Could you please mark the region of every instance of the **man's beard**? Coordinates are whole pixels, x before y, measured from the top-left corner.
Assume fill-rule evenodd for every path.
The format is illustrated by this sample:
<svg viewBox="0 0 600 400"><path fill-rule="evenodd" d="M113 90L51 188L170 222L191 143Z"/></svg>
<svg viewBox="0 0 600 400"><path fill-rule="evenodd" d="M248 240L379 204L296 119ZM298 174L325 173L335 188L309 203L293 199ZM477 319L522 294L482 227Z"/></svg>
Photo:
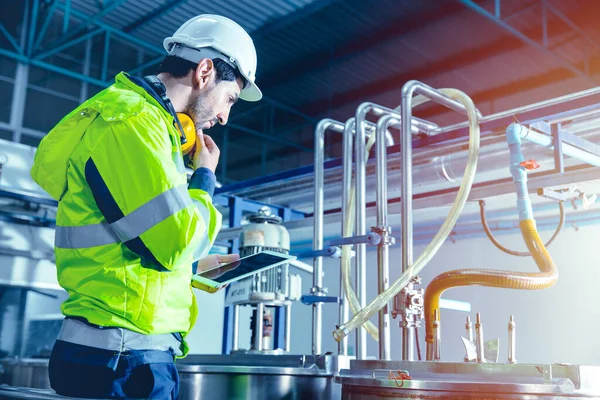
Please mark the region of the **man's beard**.
<svg viewBox="0 0 600 400"><path fill-rule="evenodd" d="M198 95L191 103L187 105L184 111L192 120L196 129L197 130L202 129L205 124L216 118L211 117L214 113L207 105L207 101L209 92L203 92Z"/></svg>

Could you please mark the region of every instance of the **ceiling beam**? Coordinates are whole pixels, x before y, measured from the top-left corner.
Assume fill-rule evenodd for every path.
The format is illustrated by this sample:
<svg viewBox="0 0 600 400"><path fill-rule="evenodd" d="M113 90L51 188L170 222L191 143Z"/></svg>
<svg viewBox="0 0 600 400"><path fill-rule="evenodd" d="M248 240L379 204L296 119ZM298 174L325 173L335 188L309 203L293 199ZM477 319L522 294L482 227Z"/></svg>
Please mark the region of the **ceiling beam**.
<svg viewBox="0 0 600 400"><path fill-rule="evenodd" d="M349 59L374 48L382 46L407 34L423 27L425 23L430 23L458 12L464 11L464 7L452 2L444 2L435 10L413 19L408 23L400 21L394 21L382 29L363 37L354 37L341 44L334 49L333 53L328 49L309 55L304 55L301 60L296 60L287 68L279 68L277 72L267 74L261 81L261 87L266 89L290 82L307 74L315 74L336 66Z"/></svg>
<svg viewBox="0 0 600 400"><path fill-rule="evenodd" d="M333 96L333 99L323 98L315 102L303 105L299 108L309 115L316 115L328 109L337 109L352 103L358 103L381 94L400 89L407 81L414 79L424 81L432 77L469 66L493 57L529 47L522 40L511 35L504 34L494 41L466 51L460 52L444 59L429 63L422 67L383 78L351 90ZM561 35L569 32L568 27L560 23L549 24L549 30L555 35ZM523 33L528 36L535 37L540 35L538 28L535 27Z"/></svg>
<svg viewBox="0 0 600 400"><path fill-rule="evenodd" d="M581 69L567 58L562 57L558 54L548 49L548 24L549 26L546 7L546 1L542 0L543 11L542 14L542 28L543 34L542 41L534 40L529 36L522 33L519 29L515 28L501 19L499 15L494 14L482 7L473 0L457 0L462 4L479 14L519 39L528 45L536 49L541 53L546 55L554 59L559 64L570 70L575 74L587 80L593 85L598 84L595 80L585 69ZM497 1L497 14L500 12L500 1Z"/></svg>
<svg viewBox="0 0 600 400"><path fill-rule="evenodd" d="M250 34L255 42L275 33L288 26L305 19L333 5L342 0L317 0L286 15L284 17L269 21Z"/></svg>
<svg viewBox="0 0 600 400"><path fill-rule="evenodd" d="M181 4L188 0L170 0L146 14L137 20L127 26L123 30L124 32L129 33L139 28L158 17L170 11Z"/></svg>

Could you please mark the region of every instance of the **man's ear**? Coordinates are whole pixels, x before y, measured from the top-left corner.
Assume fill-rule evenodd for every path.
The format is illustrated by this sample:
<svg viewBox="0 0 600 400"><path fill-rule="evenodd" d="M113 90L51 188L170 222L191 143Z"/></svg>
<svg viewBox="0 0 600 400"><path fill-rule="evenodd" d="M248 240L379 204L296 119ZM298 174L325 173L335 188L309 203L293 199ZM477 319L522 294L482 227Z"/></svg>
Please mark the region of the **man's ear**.
<svg viewBox="0 0 600 400"><path fill-rule="evenodd" d="M210 78L214 71L214 65L212 60L208 58L204 58L199 62L195 71L194 77L195 83L201 88L209 82Z"/></svg>

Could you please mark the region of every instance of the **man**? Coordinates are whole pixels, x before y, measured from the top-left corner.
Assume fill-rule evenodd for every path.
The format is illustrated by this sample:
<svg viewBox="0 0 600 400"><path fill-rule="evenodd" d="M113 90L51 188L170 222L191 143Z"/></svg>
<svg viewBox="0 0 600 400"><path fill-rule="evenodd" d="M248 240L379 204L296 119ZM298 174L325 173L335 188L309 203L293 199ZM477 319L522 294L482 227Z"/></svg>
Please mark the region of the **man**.
<svg viewBox="0 0 600 400"><path fill-rule="evenodd" d="M59 201L55 245L56 262L59 282L70 294L61 309L66 317L51 356L49 369L51 385L62 396L89 397L178 398L178 377L173 358L185 356L189 349L184 339L194 324L197 310L191 286L192 263L206 256L221 226L221 216L212 203L219 150L213 140L202 131L218 123L226 125L232 105L238 100L257 101L263 96L255 84L256 54L251 37L235 22L221 16L201 15L189 20L163 42L168 54L161 66L159 75L139 79L120 72L113 85L94 96L64 118L40 143L32 170L33 179ZM179 123L176 112L188 114L197 129L196 145L190 157L195 170L188 185L181 150ZM200 261L197 267L202 271L239 258L233 256L208 256Z"/></svg>

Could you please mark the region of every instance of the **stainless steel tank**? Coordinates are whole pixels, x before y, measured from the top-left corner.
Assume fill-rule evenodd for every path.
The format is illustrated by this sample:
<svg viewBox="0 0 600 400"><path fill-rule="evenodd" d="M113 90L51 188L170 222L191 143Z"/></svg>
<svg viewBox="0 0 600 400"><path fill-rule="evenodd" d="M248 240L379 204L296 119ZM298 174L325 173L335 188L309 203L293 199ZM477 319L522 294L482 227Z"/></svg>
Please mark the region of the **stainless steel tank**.
<svg viewBox="0 0 600 400"><path fill-rule="evenodd" d="M348 358L328 355L322 356L287 355L254 355L248 354L234 355L212 355L190 356L177 363L180 379L180 399L233 399L237 400L256 399L311 399L336 400L341 398L341 386L334 382L334 377L340 368L346 368L350 365Z"/></svg>
<svg viewBox="0 0 600 400"><path fill-rule="evenodd" d="M0 360L0 384L33 388L50 389L48 373L48 359L22 358L6 358Z"/></svg>
<svg viewBox="0 0 600 400"><path fill-rule="evenodd" d="M563 364L503 364L393 361L361 361L351 361L351 369L341 371L336 379L342 386L342 400L405 399L557 399L561 398L578 399L600 398L600 367ZM399 374L404 371L411 375L409 379Z"/></svg>

